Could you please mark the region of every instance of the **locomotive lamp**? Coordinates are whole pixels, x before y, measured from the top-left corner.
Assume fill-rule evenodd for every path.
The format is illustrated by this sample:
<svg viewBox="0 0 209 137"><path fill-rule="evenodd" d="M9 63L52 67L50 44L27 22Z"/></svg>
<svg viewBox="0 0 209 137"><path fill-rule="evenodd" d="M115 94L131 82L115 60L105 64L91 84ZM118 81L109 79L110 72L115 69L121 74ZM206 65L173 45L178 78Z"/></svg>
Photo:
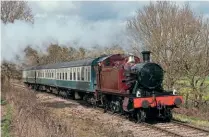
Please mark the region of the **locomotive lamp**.
<svg viewBox="0 0 209 137"><path fill-rule="evenodd" d="M134 55L132 54L130 54L128 60L127 64L128 63L135 63Z"/></svg>
<svg viewBox="0 0 209 137"><path fill-rule="evenodd" d="M136 93L136 97L141 97L141 91L139 89Z"/></svg>

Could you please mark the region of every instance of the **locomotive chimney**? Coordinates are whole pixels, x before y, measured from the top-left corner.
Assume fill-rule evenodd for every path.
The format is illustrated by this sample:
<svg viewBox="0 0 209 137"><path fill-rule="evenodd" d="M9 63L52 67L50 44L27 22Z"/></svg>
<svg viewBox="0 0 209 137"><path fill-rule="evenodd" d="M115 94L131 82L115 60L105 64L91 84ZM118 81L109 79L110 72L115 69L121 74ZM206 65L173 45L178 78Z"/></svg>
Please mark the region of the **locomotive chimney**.
<svg viewBox="0 0 209 137"><path fill-rule="evenodd" d="M145 62L150 62L150 53L152 52L148 51L143 51L141 52L142 54L144 63Z"/></svg>

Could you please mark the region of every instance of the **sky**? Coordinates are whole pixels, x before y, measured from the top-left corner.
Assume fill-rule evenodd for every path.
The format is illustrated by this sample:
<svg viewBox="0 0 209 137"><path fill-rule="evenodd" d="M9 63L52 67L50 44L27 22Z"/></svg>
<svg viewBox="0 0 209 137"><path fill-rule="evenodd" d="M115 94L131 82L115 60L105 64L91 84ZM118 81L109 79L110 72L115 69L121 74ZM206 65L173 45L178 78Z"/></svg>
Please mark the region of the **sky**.
<svg viewBox="0 0 209 137"><path fill-rule="evenodd" d="M29 4L32 10L35 20L34 25L30 24L23 21L16 20L13 24L7 24L5 25L1 23L1 59L14 60L16 54L23 55L22 53L24 49L27 45L31 45L34 48L40 51L45 51L50 42L55 42L61 45L75 45L72 43L77 43L78 46L89 48L96 45L104 46L108 46L112 44L118 44L126 48L126 47L130 46L126 32L126 24L128 19L134 17L136 10L141 9L145 6L149 4L149 1L138 1L134 2L124 1L119 2L107 1L100 2L98 1L93 1L89 2L85 1L81 2L71 1L30 1ZM203 14L205 17L209 17L209 2L205 1L206 2L190 2L192 8L195 12L199 14ZM182 5L185 3L178 1L177 4Z"/></svg>

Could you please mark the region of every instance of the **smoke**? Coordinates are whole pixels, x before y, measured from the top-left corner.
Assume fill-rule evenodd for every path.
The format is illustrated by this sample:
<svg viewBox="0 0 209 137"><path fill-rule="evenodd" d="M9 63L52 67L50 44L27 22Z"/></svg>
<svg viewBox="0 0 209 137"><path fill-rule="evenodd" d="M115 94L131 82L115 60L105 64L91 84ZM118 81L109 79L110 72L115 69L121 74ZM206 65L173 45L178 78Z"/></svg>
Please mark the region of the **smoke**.
<svg viewBox="0 0 209 137"><path fill-rule="evenodd" d="M29 45L36 50L44 52L51 43L55 43L61 45L77 47L81 46L85 48L90 48L97 45L102 46L109 46L113 44L117 44L123 47L128 47L127 35L126 30L126 22L128 17L133 17L135 10L150 2L71 2L67 1L63 2L50 1L44 2L41 1L37 2L29 2L29 6L30 6L35 17L34 25L24 21L17 20L13 23L3 24L1 21L1 35L2 33L1 42L1 47L2 59L14 61L16 55L23 57L23 52L25 48Z"/></svg>
<svg viewBox="0 0 209 137"><path fill-rule="evenodd" d="M13 60L16 55L23 55L23 51L29 44L33 48L43 51L46 50L50 43L58 43L59 45L76 46L76 47L81 46L87 48L97 45L102 46L108 46L113 44L126 45L125 22L114 20L91 21L87 21L75 16L75 17L58 16L55 18L51 18L46 20L42 17L36 18L34 24L29 23L24 21L17 20L13 23L3 24L1 21L2 35L2 59L9 60ZM76 45L72 43L77 43Z"/></svg>

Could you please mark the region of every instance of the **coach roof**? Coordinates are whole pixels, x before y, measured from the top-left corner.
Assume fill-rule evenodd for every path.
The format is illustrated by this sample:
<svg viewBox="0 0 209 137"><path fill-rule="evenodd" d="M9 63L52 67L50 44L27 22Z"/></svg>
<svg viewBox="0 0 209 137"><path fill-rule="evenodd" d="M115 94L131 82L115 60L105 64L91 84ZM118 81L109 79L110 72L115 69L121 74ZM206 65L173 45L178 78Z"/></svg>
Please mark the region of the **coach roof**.
<svg viewBox="0 0 209 137"><path fill-rule="evenodd" d="M89 59L75 60L77 61L63 62L57 63L44 65L38 66L29 67L24 69L25 70L32 70L47 69L52 69L63 68L74 67L83 66L87 66L92 65L92 62L96 59L92 58L87 58Z"/></svg>

